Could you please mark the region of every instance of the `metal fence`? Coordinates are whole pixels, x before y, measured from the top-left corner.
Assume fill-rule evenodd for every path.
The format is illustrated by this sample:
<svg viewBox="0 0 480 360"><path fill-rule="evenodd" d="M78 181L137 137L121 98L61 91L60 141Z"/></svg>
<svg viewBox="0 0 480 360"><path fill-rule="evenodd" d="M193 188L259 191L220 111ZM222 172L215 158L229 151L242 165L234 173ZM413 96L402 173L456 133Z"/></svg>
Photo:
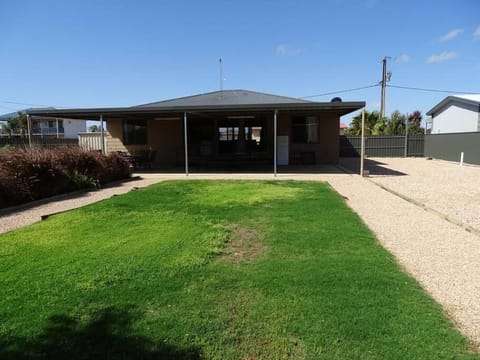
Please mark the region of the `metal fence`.
<svg viewBox="0 0 480 360"><path fill-rule="evenodd" d="M431 134L427 135L425 141L425 156L440 159L459 162L463 152L465 163L480 165L480 132L470 132L466 133L457 133Z"/></svg>
<svg viewBox="0 0 480 360"><path fill-rule="evenodd" d="M424 147L425 135L408 135L406 144L405 136L365 136L365 155L372 157L405 157L405 147L407 144L407 156L424 156ZM361 149L361 136L348 136L342 135L340 138L340 157L359 157Z"/></svg>
<svg viewBox="0 0 480 360"><path fill-rule="evenodd" d="M63 146L78 146L78 139L66 139L51 137L32 136L32 144L36 146L49 149L58 147ZM5 146L25 148L29 147L29 142L28 137L16 136L12 136L10 137L6 136L2 136L0 139L0 148Z"/></svg>

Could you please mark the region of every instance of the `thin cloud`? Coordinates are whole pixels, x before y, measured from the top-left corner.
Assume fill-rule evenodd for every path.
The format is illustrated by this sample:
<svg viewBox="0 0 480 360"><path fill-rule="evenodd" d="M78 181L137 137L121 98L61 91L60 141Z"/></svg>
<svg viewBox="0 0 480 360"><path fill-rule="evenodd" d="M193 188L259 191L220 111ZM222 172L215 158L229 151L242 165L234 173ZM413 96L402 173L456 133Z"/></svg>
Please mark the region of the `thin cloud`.
<svg viewBox="0 0 480 360"><path fill-rule="evenodd" d="M476 40L480 40L480 26L478 26L474 32L473 35Z"/></svg>
<svg viewBox="0 0 480 360"><path fill-rule="evenodd" d="M407 54L402 54L395 58L394 59L394 63L399 64L408 63L411 59L411 57Z"/></svg>
<svg viewBox="0 0 480 360"><path fill-rule="evenodd" d="M292 48L288 45L284 44L281 44L277 46L276 51L276 55L280 57L283 57L297 55L301 53L301 49L296 48Z"/></svg>
<svg viewBox="0 0 480 360"><path fill-rule="evenodd" d="M286 56L288 48L288 46L284 44L280 44L282 45L278 45L276 49L276 54L279 56Z"/></svg>
<svg viewBox="0 0 480 360"><path fill-rule="evenodd" d="M455 38L461 34L464 30L459 28L457 28L450 31L446 34L440 38L440 42L446 42L451 40Z"/></svg>
<svg viewBox="0 0 480 360"><path fill-rule="evenodd" d="M459 56L459 54L455 52L451 51L445 51L440 54L436 55L432 55L427 58L426 62L429 63L438 63L446 61L451 60Z"/></svg>

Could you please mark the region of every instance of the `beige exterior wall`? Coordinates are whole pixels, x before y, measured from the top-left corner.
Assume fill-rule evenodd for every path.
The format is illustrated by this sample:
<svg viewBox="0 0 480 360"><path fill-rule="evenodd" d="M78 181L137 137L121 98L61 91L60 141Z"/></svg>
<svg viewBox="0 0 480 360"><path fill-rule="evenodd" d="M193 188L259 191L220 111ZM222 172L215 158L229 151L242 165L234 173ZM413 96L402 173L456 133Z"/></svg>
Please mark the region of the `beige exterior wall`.
<svg viewBox="0 0 480 360"><path fill-rule="evenodd" d="M339 119L339 115L334 113L321 113L313 114L285 114L284 115L280 114L278 120L278 136L286 135L289 136L289 142L290 164L295 164L297 156L303 153L313 152L315 155L315 164L337 164L339 159L339 132L338 127ZM319 142L314 144L300 144L292 142L292 116L316 116L319 120Z"/></svg>
<svg viewBox="0 0 480 360"><path fill-rule="evenodd" d="M181 163L184 155L183 146L183 124L181 120L154 120L152 119L147 121L147 144L143 145L124 145L123 140L122 119L107 119L107 131L106 135L107 151L112 152L118 151L127 152L133 155L140 151L149 150L156 151L155 162L161 165L175 165Z"/></svg>
<svg viewBox="0 0 480 360"><path fill-rule="evenodd" d="M178 165L184 162L183 158L184 156L183 133L183 123L181 119L176 120L149 120L147 124L148 144L151 149L157 151L155 162L161 165Z"/></svg>
<svg viewBox="0 0 480 360"><path fill-rule="evenodd" d="M114 152L118 151L125 152L129 152L129 148L128 150L126 146L123 145L122 120L116 119L108 119L106 122L106 127L107 131L105 135L106 137L106 152Z"/></svg>

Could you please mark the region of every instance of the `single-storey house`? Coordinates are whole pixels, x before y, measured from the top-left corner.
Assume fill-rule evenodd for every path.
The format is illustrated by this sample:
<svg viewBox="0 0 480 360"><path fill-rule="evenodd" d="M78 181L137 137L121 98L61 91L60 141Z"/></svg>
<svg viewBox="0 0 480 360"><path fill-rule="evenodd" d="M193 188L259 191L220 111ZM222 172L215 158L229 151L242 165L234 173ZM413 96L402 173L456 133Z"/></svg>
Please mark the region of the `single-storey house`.
<svg viewBox="0 0 480 360"><path fill-rule="evenodd" d="M301 164L337 164L339 157L339 117L365 107L365 102L344 102L337 99L332 102L317 102L244 90L223 90L214 92L129 107L80 109L44 110L30 110L29 115L106 121L105 143L104 147L107 152L117 151L129 153L133 155L147 151L154 155L153 159L156 165L162 167L184 165L188 173L188 166L211 166L222 167L230 165L243 166L273 164L275 173L278 165Z"/></svg>
<svg viewBox="0 0 480 360"><path fill-rule="evenodd" d="M434 134L450 133L469 132L480 132L480 94L472 94L468 95L462 95L448 96L426 113L431 116L432 124L431 133Z"/></svg>

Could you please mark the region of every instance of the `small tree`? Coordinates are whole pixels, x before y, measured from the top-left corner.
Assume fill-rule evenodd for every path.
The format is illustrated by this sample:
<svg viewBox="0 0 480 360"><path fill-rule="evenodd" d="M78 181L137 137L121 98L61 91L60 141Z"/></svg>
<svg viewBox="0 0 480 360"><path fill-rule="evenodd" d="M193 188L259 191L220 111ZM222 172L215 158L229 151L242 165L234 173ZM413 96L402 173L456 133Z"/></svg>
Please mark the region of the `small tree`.
<svg viewBox="0 0 480 360"><path fill-rule="evenodd" d="M396 111L392 112L391 116L387 121L384 131L385 135L404 135L405 133L405 125L406 117L403 113L402 115L398 110L394 110Z"/></svg>
<svg viewBox="0 0 480 360"><path fill-rule="evenodd" d="M420 111L416 110L412 114L408 115L408 135L424 134L425 130L425 129L421 127L422 116Z"/></svg>
<svg viewBox="0 0 480 360"><path fill-rule="evenodd" d="M88 129L89 132L99 132L100 130L99 126L97 125L91 125Z"/></svg>
<svg viewBox="0 0 480 360"><path fill-rule="evenodd" d="M2 127L4 132L8 133L10 136L16 133L20 134L20 135L24 136L26 132L28 127L27 122L27 117L26 113L18 112L17 116L6 119L6 125L5 123Z"/></svg>

